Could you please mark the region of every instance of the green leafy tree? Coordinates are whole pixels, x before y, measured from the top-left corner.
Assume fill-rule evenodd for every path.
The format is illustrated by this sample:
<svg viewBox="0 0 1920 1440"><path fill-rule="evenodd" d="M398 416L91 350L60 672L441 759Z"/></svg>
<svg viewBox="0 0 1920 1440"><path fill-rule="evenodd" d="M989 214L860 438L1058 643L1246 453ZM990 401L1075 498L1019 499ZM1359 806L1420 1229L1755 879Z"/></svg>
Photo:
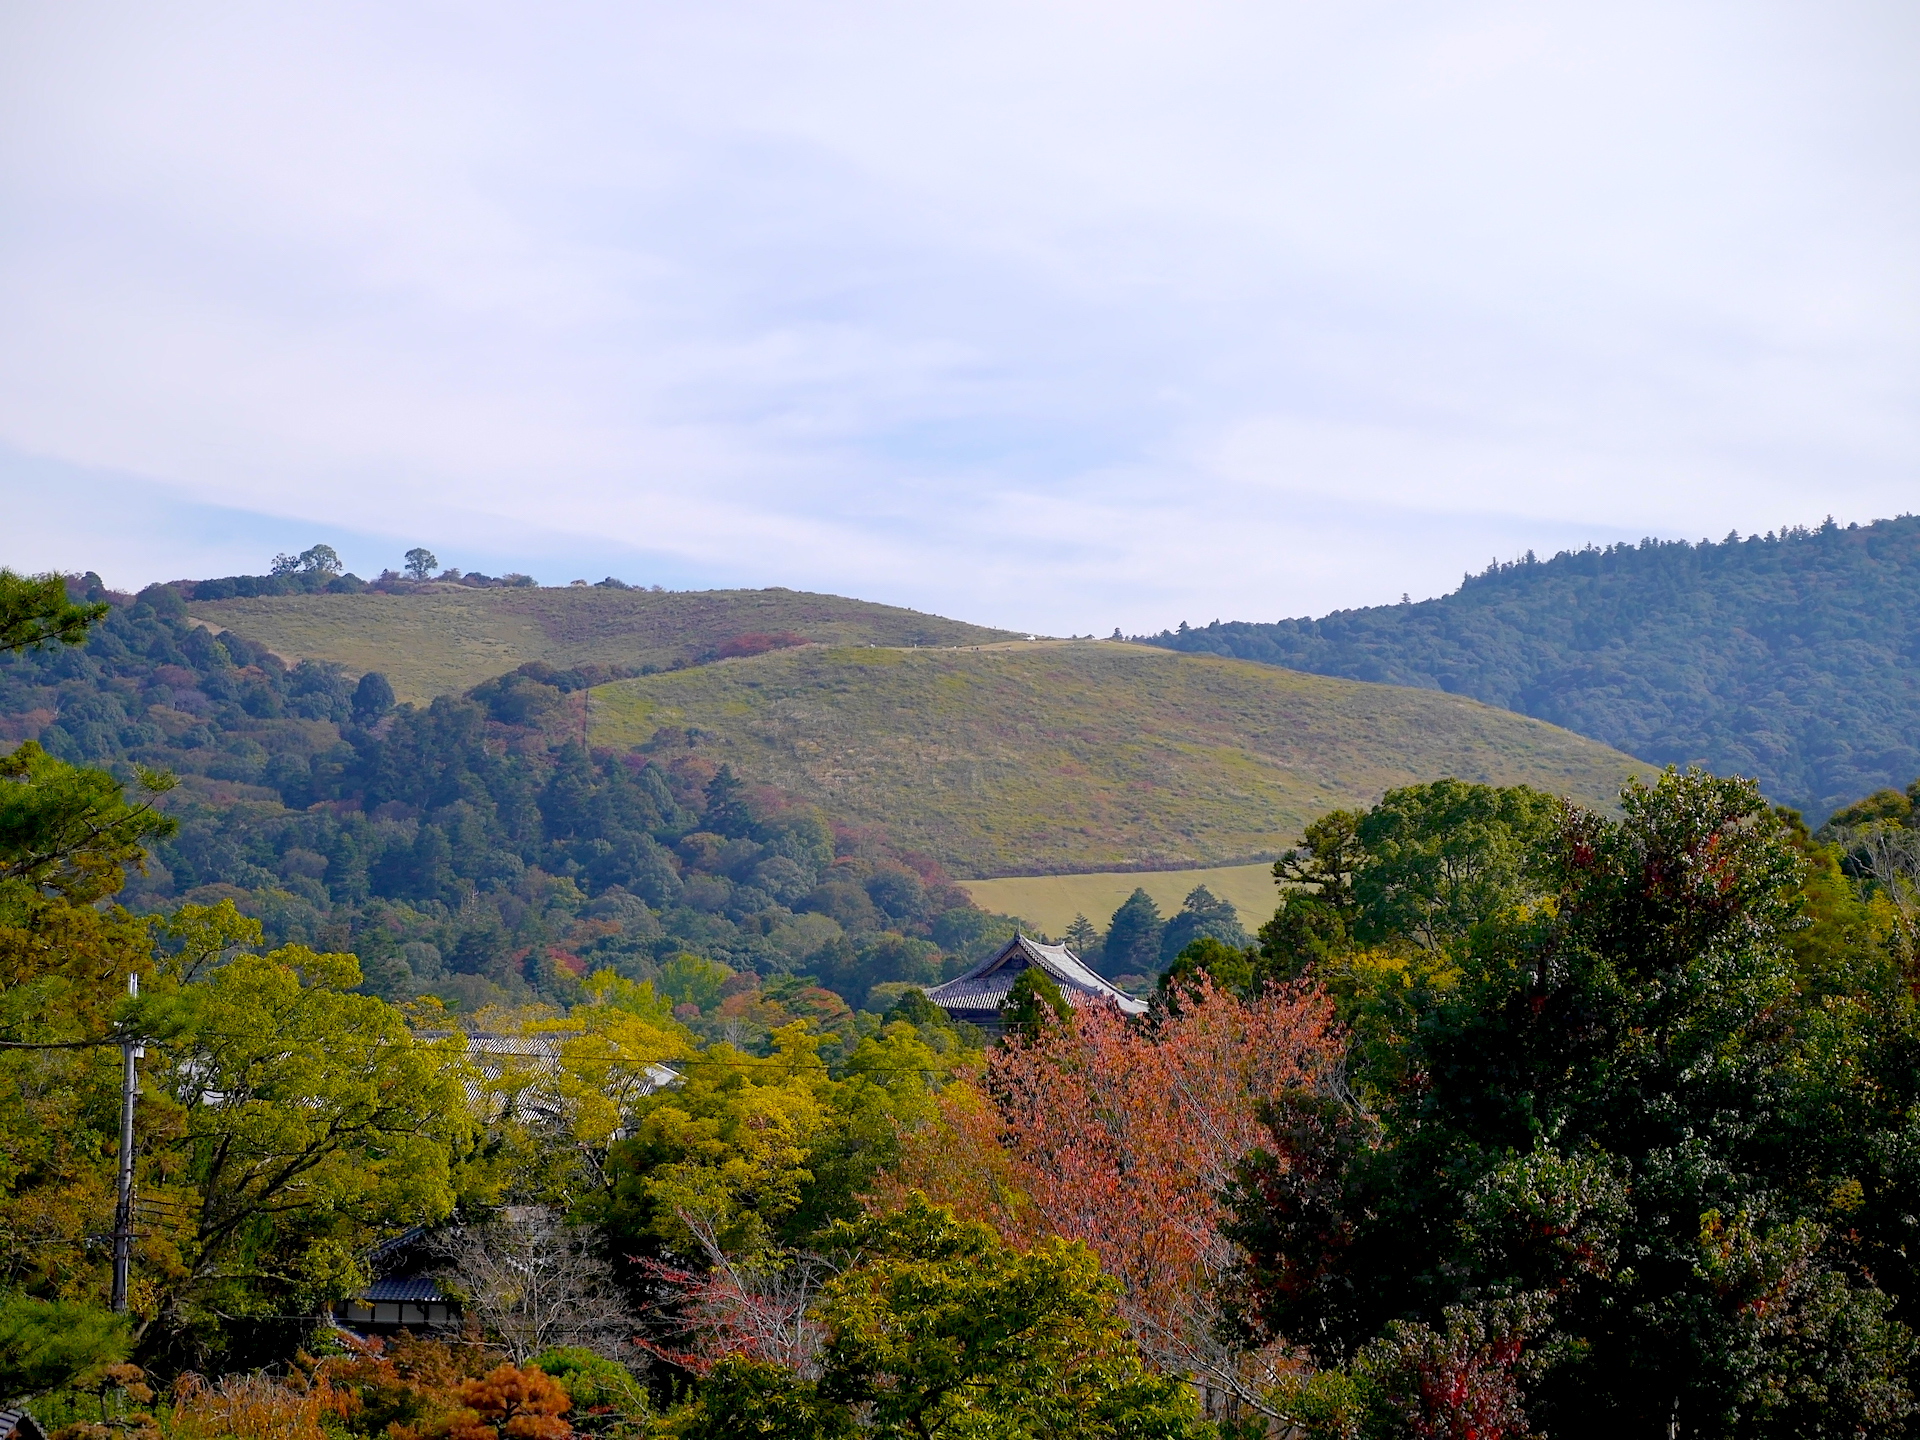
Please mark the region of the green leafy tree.
<svg viewBox="0 0 1920 1440"><path fill-rule="evenodd" d="M722 999L722 987L734 972L726 966L693 954L683 952L673 957L662 967L657 986L659 992L675 1004L690 1004L703 1011L712 1009Z"/></svg>
<svg viewBox="0 0 1920 1440"><path fill-rule="evenodd" d="M354 720L363 725L371 725L386 715L394 707L395 697L390 682L382 673L370 671L363 675L357 684L353 695L352 710Z"/></svg>
<svg viewBox="0 0 1920 1440"><path fill-rule="evenodd" d="M147 843L175 832L178 823L154 809L155 799L175 786L171 776L145 770L141 774L142 800L130 804L121 783L106 771L70 765L47 754L37 743L28 740L0 760L0 894L10 893L17 904L28 895L55 897L70 903L89 903L119 891L126 871L143 865Z"/></svg>
<svg viewBox="0 0 1920 1440"><path fill-rule="evenodd" d="M1016 976L1001 1014L1001 1021L1007 1033L1014 1036L1032 1036L1042 1029L1069 1023L1072 1012L1071 1005L1053 978L1038 966L1029 966Z"/></svg>
<svg viewBox="0 0 1920 1440"><path fill-rule="evenodd" d="M1256 968L1257 952L1251 949L1232 946L1212 936L1201 936L1182 949L1158 980L1158 993L1165 999L1174 995L1200 973L1208 975L1216 985L1240 994L1252 991Z"/></svg>
<svg viewBox="0 0 1920 1440"><path fill-rule="evenodd" d="M45 1301L17 1293L0 1295L0 1403L18 1401L68 1385L85 1370L126 1360L132 1343L128 1319L101 1306L70 1300Z"/></svg>
<svg viewBox="0 0 1920 1440"><path fill-rule="evenodd" d="M338 554L330 545L319 543L302 552L299 558L299 567L303 572L331 575L342 573L344 566Z"/></svg>
<svg viewBox="0 0 1920 1440"><path fill-rule="evenodd" d="M117 1143L121 1040L141 1032L128 1024L127 979L154 975L150 924L105 901L122 888L125 868L143 860L142 842L172 827L146 803L130 803L112 775L64 764L29 741L0 761L0 1158L0 1288L22 1292L15 1318L30 1331L34 1305L60 1303L82 1307L106 1297L105 1258L93 1238L111 1229L114 1211L112 1160Z"/></svg>
<svg viewBox="0 0 1920 1440"><path fill-rule="evenodd" d="M1360 857L1353 870L1354 938L1361 945L1407 939L1427 950L1440 953L1464 939L1474 927L1543 893L1542 863L1559 823L1562 801L1524 786L1496 787L1447 779L1390 792L1355 826L1354 841Z"/></svg>
<svg viewBox="0 0 1920 1440"><path fill-rule="evenodd" d="M224 1331L248 1316L299 1313L340 1294L358 1276L356 1254L380 1233L443 1218L455 1204L458 1161L473 1137L463 1083L464 1052L453 1042L417 1041L392 1005L352 991L362 978L354 957L287 947L267 955L240 953L196 981L159 988L138 1018L159 1041L156 1087L173 1110L148 1122L168 1140L151 1168L158 1193L173 1193L179 1274L153 1301L163 1329L193 1348L228 1344ZM258 923L241 922L251 933L232 938L258 943Z"/></svg>
<svg viewBox="0 0 1920 1440"><path fill-rule="evenodd" d="M716 834L729 838L745 837L753 827L753 817L746 801L746 788L729 767L724 764L705 788L703 817L706 828Z"/></svg>
<svg viewBox="0 0 1920 1440"><path fill-rule="evenodd" d="M832 1079L818 1055L819 1039L798 1021L773 1033L773 1053L763 1059L719 1042L687 1064L684 1082L638 1103L629 1138L612 1147L606 1193L584 1201L596 1220L637 1249L704 1262L709 1243L732 1255L754 1258L777 1246L814 1178L810 1159L831 1125Z"/></svg>
<svg viewBox="0 0 1920 1440"><path fill-rule="evenodd" d="M636 1434L652 1413L646 1386L627 1366L582 1347L569 1346L552 1348L533 1358L529 1365L560 1382L571 1402L568 1416L576 1435L623 1435Z"/></svg>
<svg viewBox="0 0 1920 1440"><path fill-rule="evenodd" d="M1295 979L1316 961L1349 948L1356 916L1353 889L1354 872L1362 857L1356 834L1360 812L1335 810L1308 824L1301 844L1287 851L1274 865L1275 880L1283 887L1276 913L1260 932L1262 953L1276 979Z"/></svg>
<svg viewBox="0 0 1920 1440"><path fill-rule="evenodd" d="M1245 948L1250 942L1240 924L1236 909L1232 904L1215 896L1202 884L1196 887L1186 896L1181 909L1167 921L1160 939L1160 966L1168 965L1197 938L1210 937L1232 948Z"/></svg>
<svg viewBox="0 0 1920 1440"><path fill-rule="evenodd" d="M1051 1239L1022 1254L981 1224L959 1221L915 1195L901 1211L838 1226L828 1239L860 1262L827 1283L816 1309L828 1335L816 1380L770 1364L725 1362L703 1383L700 1402L676 1421L674 1433L695 1440L748 1435L936 1437L1087 1437L1193 1437L1201 1433L1191 1391L1181 1381L1149 1373L1114 1310L1115 1287L1085 1247Z"/></svg>
<svg viewBox="0 0 1920 1440"><path fill-rule="evenodd" d="M1302 845L1283 856L1274 873L1288 887L1272 920L1262 929L1252 985L1311 976L1335 998L1341 1019L1355 1031L1353 1077L1365 1097L1397 1082L1406 1067L1405 1037L1429 996L1451 987L1458 979L1457 953L1476 931L1541 901L1547 883L1541 872L1562 810L1558 799L1524 787L1493 787L1447 780L1391 791L1369 812L1334 811L1309 825Z"/></svg>
<svg viewBox="0 0 1920 1440"><path fill-rule="evenodd" d="M1619 819L1568 811L1538 859L1508 872L1542 886L1548 903L1514 906L1498 884L1452 925L1456 983L1426 993L1407 1035L1402 1083L1383 1088L1376 1116L1324 1097L1297 1097L1269 1115L1273 1147L1248 1159L1233 1197L1233 1234L1249 1254L1245 1297L1259 1333L1297 1339L1330 1371L1347 1370L1396 1324L1440 1329L1452 1306L1479 1325L1496 1296L1538 1295L1550 1319L1530 1346L1509 1345L1476 1382L1483 1398L1517 1383L1530 1422L1564 1438L1656 1432L1812 1436L1898 1433L1911 1411L1912 1334L1868 1277L1846 1207L1861 1208L1846 1176L1812 1170L1794 1124L1816 1056L1791 1018L1801 1002L1790 938L1804 928L1803 867L1790 834L1749 782L1670 772L1655 787L1628 786ZM1430 906L1402 907L1424 945ZM1808 1003L1812 1031L1829 1007Z"/></svg>
<svg viewBox="0 0 1920 1440"><path fill-rule="evenodd" d="M407 551L404 558L406 574L415 581L426 581L439 566L438 558L432 551L424 547L416 547Z"/></svg>

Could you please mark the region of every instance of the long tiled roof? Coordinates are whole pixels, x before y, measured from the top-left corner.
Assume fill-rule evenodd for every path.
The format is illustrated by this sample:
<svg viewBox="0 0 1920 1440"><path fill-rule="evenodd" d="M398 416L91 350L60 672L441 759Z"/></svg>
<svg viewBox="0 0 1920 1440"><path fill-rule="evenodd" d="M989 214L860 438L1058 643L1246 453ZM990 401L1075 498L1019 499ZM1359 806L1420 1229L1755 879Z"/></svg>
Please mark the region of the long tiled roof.
<svg viewBox="0 0 1920 1440"><path fill-rule="evenodd" d="M998 952L963 975L927 992L929 1001L952 1012L999 1012L1020 972L1031 966L1040 968L1055 980L1070 1003L1076 1006L1092 1002L1110 1003L1132 1016L1145 1013L1147 1004L1123 993L1095 973L1064 945L1048 945L1019 934Z"/></svg>
<svg viewBox="0 0 1920 1440"><path fill-rule="evenodd" d="M421 1303L442 1301L447 1298L438 1279L431 1276L405 1276L378 1279L361 1288L356 1298L365 1303Z"/></svg>

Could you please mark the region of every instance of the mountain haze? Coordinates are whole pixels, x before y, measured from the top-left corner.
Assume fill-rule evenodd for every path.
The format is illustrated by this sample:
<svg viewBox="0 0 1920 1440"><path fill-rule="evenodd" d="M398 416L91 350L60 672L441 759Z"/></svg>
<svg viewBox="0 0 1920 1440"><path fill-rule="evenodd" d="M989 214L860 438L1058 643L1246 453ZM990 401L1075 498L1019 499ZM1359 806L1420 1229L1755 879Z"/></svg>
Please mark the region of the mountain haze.
<svg viewBox="0 0 1920 1440"><path fill-rule="evenodd" d="M1712 543L1646 541L1494 566L1441 599L1267 623L1219 622L1148 637L1166 649L1231 656L1316 673L1461 694L1565 727L1658 765L1698 763L1719 773L1755 776L1773 800L1803 809L1815 821L1862 793L1907 783L1920 769L1920 515L1861 526L1824 526Z"/></svg>

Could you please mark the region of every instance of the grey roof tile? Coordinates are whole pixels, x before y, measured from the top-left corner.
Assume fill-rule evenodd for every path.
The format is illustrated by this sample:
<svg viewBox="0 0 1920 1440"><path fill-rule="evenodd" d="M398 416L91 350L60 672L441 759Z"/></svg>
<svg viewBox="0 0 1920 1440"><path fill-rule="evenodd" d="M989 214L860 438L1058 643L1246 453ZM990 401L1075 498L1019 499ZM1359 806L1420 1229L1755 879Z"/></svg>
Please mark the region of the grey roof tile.
<svg viewBox="0 0 1920 1440"><path fill-rule="evenodd" d="M1090 969L1065 945L1050 945L1018 934L999 951L964 974L927 992L929 1001L951 1012L996 1012L1002 1008L1020 971L1038 966L1058 984L1067 1000L1076 1007L1088 1003L1109 1003L1131 1016L1146 1013L1147 1005L1117 989Z"/></svg>

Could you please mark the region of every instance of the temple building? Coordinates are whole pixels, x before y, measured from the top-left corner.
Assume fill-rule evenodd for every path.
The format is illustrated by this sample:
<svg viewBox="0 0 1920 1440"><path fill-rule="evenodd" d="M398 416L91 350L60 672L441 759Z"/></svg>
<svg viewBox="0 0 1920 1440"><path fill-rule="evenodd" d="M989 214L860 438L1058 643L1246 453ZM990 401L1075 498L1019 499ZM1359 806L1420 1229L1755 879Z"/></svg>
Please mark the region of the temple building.
<svg viewBox="0 0 1920 1440"><path fill-rule="evenodd" d="M970 1023L995 1036L1002 1034L1001 1015L1017 977L1025 969L1037 967L1053 979L1066 999L1076 1008L1093 1003L1112 1004L1131 1017L1146 1013L1147 1004L1122 992L1092 971L1067 946L1046 944L1018 934L996 953L968 972L927 992L927 999L956 1021Z"/></svg>

